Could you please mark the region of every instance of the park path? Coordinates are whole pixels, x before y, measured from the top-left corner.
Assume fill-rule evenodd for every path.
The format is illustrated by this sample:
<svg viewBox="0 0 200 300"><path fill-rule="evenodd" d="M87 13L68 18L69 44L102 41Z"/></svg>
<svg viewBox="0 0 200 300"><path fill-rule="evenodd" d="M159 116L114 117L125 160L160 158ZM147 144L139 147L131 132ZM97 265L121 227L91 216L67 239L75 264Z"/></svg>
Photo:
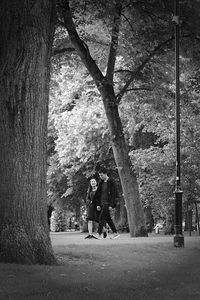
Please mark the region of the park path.
<svg viewBox="0 0 200 300"><path fill-rule="evenodd" d="M86 300L90 299L105 300L161 300L167 300L172 299L179 300L200 299L200 240L199 236L185 236L185 248L175 248L173 245L173 236L155 235L151 235L147 238L130 238L129 234L123 234L116 240L105 239L101 240L84 240L85 234L77 232L68 232L66 233L51 233L52 244L56 254L61 263L62 274L60 283L65 285L68 289L67 293L68 297L62 299Z"/></svg>

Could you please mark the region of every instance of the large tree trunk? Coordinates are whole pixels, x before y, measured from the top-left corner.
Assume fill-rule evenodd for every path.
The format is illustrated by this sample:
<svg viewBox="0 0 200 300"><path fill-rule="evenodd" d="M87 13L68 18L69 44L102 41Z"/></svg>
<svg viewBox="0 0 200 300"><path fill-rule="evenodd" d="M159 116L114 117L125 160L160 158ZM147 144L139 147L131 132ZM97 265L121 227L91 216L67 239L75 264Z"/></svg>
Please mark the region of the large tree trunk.
<svg viewBox="0 0 200 300"><path fill-rule="evenodd" d="M0 58L0 175L0 260L5 262L50 264L55 262L51 245L47 217L46 186L46 148L48 101L48 89L50 58L54 27L54 0L14 0L0 0L0 43L1 47Z"/></svg>

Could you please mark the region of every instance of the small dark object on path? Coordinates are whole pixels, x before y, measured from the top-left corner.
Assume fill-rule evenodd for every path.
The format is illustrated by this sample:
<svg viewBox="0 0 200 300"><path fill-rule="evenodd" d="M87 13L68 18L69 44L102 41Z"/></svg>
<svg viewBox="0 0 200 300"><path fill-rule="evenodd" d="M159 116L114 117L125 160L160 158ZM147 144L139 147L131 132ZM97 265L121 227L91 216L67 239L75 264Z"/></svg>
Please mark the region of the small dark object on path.
<svg viewBox="0 0 200 300"><path fill-rule="evenodd" d="M97 238L93 235L89 235L84 238L86 239L99 239Z"/></svg>

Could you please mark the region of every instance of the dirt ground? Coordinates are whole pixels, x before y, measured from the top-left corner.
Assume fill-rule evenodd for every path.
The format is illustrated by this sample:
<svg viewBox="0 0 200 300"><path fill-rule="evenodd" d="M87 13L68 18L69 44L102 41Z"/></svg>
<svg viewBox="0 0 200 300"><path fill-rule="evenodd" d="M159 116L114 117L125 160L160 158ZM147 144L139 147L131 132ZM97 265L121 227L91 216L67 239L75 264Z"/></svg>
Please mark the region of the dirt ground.
<svg viewBox="0 0 200 300"><path fill-rule="evenodd" d="M39 300L47 299L54 300L90 300L135 300L139 299L144 300L196 299L200 300L200 236L185 236L185 248L175 248L173 244L173 236L151 235L147 238L130 238L129 234L123 234L116 240L107 239L97 240L92 240L84 239L85 233L70 232L68 233L51 233L51 237L54 250L59 262L59 266L29 266L0 264L0 280L1 284L0 295L0 300Z"/></svg>

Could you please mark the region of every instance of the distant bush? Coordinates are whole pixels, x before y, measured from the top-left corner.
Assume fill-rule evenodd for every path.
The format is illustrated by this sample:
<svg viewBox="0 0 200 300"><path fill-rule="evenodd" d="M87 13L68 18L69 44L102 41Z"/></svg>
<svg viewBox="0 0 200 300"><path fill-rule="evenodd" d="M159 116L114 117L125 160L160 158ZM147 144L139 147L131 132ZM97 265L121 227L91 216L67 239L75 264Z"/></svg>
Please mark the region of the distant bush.
<svg viewBox="0 0 200 300"><path fill-rule="evenodd" d="M51 231L58 232L62 232L66 231L67 227L67 220L65 211L63 211L63 210L59 208L60 209L55 209L52 214L51 221Z"/></svg>

